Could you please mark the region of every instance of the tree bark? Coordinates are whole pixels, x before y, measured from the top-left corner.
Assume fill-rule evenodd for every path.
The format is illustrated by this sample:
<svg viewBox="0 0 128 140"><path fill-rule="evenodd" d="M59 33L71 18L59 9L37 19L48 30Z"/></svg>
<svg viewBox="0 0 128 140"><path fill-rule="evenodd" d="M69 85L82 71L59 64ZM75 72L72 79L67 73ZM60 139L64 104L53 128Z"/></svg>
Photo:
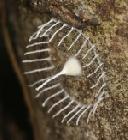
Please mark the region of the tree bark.
<svg viewBox="0 0 128 140"><path fill-rule="evenodd" d="M7 51L15 71L18 77L23 89L24 100L26 101L26 106L28 107L30 118L32 124L35 140L81 140L85 139L92 140L109 140L113 139L120 140L126 140L128 137L128 22L128 0L97 0L93 1L75 0L65 0L61 2L60 0L45 1L45 0L22 1L18 0L17 1L13 0L1 1L0 11L2 32L6 46ZM33 97L32 91L26 86L28 84L28 80L23 73L23 69L22 64L24 49L28 42L29 37L37 27L37 26L46 21L52 17L56 17L67 23L71 24L73 26L80 28L87 27L84 31L97 45L99 52L103 59L105 64L105 70L107 74L108 80L108 84L110 92L110 97L105 99L103 103L99 107L96 113L94 118L87 124L85 120L83 119L80 126L68 126L61 124L57 121L50 118L35 101ZM94 25L88 26L89 21L93 14L99 19L101 24L97 26ZM84 11L78 10L84 7L85 9ZM76 16L76 11L77 13L79 17Z"/></svg>

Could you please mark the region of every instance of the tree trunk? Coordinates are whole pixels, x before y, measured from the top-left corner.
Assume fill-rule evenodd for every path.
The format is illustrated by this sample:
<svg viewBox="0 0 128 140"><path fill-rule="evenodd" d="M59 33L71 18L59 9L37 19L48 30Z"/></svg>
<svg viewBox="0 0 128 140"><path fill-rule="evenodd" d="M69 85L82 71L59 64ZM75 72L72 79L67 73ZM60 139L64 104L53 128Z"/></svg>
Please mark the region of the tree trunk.
<svg viewBox="0 0 128 140"><path fill-rule="evenodd" d="M128 138L128 22L128 0L97 0L93 1L75 0L50 0L52 1L38 0L27 1L21 0L2 0L0 6L1 21L2 32L8 53L14 69L17 75L22 86L23 90L24 99L28 108L31 122L32 124L34 135L35 140L82 140L86 139L91 140L108 140L113 139L120 140L124 140ZM55 119L51 119L46 113L38 104L33 97L32 92L28 86L28 80L24 73L22 62L24 54L25 47L28 43L29 36L34 32L38 25L47 21L50 17L55 17L60 19L65 22L71 25L84 30L84 31L95 43L103 60L105 65L105 69L107 76L108 80L107 81L110 92L109 93L110 97L105 99L98 108L94 117L88 123L83 119L80 126L68 126L59 122ZM97 19L96 23L90 21L94 14ZM100 21L99 25L94 25ZM86 27L86 30L83 28Z"/></svg>

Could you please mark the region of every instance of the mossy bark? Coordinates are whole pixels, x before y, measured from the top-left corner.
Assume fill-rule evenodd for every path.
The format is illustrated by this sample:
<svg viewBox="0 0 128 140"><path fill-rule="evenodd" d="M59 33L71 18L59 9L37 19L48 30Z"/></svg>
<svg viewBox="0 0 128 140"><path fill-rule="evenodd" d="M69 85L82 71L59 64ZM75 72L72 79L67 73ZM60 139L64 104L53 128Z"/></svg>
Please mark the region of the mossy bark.
<svg viewBox="0 0 128 140"><path fill-rule="evenodd" d="M15 70L23 88L24 99L29 110L30 117L34 132L36 140L81 140L85 139L92 140L109 140L113 139L120 140L124 140L128 138L128 22L128 0L97 0L93 1L75 0L65 0L61 2L58 0L49 1L41 0L25 1L17 0L19 1L11 0L3 1L1 3L1 18L2 32L4 37L7 50ZM107 74L108 80L108 84L110 92L110 97L105 99L103 103L99 107L94 117L87 125L86 121L82 120L82 126L68 126L61 124L47 116L38 105L36 105L30 90L26 87L27 81L26 77L23 75L23 71L21 61L23 58L23 54L25 47L28 43L28 39L31 34L37 27L37 26L46 21L53 16L57 17L66 22L76 27L83 28L84 23L86 28L84 31L93 41L97 46L100 54L105 64L105 70ZM100 21L100 25L96 26L86 26L86 19L90 19L94 14ZM76 14L78 14L81 18L77 18ZM84 8L84 11L78 10Z"/></svg>

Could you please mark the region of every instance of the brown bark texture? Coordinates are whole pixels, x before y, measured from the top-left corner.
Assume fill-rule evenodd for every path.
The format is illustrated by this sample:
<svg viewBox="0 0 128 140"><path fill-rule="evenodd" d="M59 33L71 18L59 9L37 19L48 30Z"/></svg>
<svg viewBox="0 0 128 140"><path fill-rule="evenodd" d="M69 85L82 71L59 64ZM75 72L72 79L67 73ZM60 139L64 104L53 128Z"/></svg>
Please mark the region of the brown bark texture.
<svg viewBox="0 0 128 140"><path fill-rule="evenodd" d="M22 86L23 90L24 99L28 108L31 122L32 124L35 140L103 140L124 140L128 139L128 0L97 0L93 1L79 0L22 0L1 0L0 5L0 18L2 33L5 40L6 47L11 60L12 64ZM55 17L75 27L82 29L86 35L90 37L97 46L99 53L103 60L105 65L105 71L107 75L107 80L109 91L109 98L106 98L99 106L96 112L94 118L93 116L87 125L87 121L82 118L81 125L77 126L62 124L56 119L52 119L40 105L35 100L33 95L33 91L27 86L28 82L32 80L32 78L28 79L23 73L24 71L22 63L25 48L28 43L29 36L37 29L37 26L48 21L51 17Z"/></svg>

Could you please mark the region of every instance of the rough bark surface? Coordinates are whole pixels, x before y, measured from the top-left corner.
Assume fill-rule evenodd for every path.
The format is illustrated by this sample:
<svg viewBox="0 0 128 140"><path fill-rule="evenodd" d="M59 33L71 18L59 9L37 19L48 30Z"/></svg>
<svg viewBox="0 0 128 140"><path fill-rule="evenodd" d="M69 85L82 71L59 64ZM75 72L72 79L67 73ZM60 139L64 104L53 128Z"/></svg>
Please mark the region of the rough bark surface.
<svg viewBox="0 0 128 140"><path fill-rule="evenodd" d="M124 140L128 139L128 0L97 0L93 1L77 0L47 0L39 0L27 1L17 0L19 1L11 0L3 1L1 3L2 28L7 48L15 70L23 87L24 91L24 97L30 113L30 118L32 123L35 136L35 139L40 140L82 140L86 139L91 140L109 140L113 139L120 140ZM86 30L83 32L90 37L97 46L100 54L105 64L105 70L107 74L110 93L110 97L105 99L99 107L96 113L94 119L93 117L87 125L87 122L83 119L80 126L68 126L61 124L57 121L50 118L35 101L32 96L31 91L26 87L27 83L27 79L23 74L23 70L21 61L23 58L24 49L28 42L29 37L37 27L37 26L46 21L53 16L59 18L64 21L76 27L83 28L85 24ZM92 17L97 17L98 20L96 22L100 21L100 25L96 26L94 25L88 26Z"/></svg>

